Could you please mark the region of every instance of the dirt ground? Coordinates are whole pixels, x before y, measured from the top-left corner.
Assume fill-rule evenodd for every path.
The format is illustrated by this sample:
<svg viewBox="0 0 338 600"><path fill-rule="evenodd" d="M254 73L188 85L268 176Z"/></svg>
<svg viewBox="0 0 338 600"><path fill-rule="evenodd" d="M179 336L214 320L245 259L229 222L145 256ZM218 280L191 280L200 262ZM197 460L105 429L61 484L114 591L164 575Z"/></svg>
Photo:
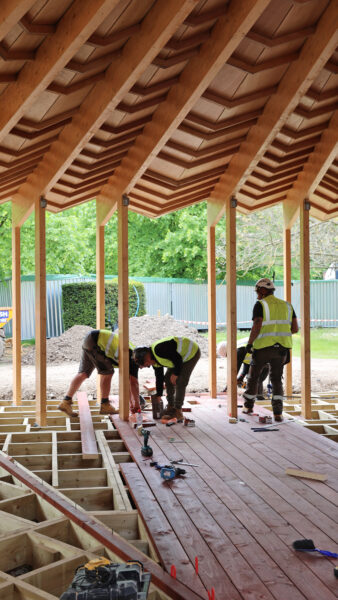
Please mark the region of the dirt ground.
<svg viewBox="0 0 338 600"><path fill-rule="evenodd" d="M338 360L330 359L312 359L312 392L320 392L338 390ZM71 379L76 374L78 367L78 362L63 362L56 364L49 364L47 368L47 391L50 398L54 397L62 398ZM192 374L188 388L188 392L208 392L209 369L207 357L202 357ZM12 399L12 371L11 358L8 352L0 362L0 399ZM35 367L31 365L22 365L22 391L24 399L33 399L35 395ZM226 377L226 360L217 357L217 388L219 392L224 388ZM293 358L293 389L295 393L300 391L300 358ZM140 369L140 390L142 394L144 381L153 379L153 368ZM94 374L83 384L82 389L92 394L96 394L96 378ZM116 371L112 381L112 394L118 393L118 371Z"/></svg>

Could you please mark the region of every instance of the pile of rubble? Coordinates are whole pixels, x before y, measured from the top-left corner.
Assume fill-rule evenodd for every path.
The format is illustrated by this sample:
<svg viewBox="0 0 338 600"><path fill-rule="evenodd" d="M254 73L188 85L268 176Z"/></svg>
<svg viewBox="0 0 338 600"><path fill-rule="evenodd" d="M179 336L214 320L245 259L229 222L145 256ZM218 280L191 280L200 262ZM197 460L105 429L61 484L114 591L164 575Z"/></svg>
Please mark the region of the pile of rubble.
<svg viewBox="0 0 338 600"><path fill-rule="evenodd" d="M130 339L135 346L145 346L149 345L155 341L168 336L187 337L197 342L201 350L202 356L208 356L208 342L207 338L199 334L197 330L183 323L176 321L171 315L157 316L152 316L147 315L140 317L134 317L129 320L129 335ZM86 326L76 325L66 331L58 337L47 339L47 363L79 362L81 354L82 343L85 336L92 328ZM28 365L35 365L35 347L31 346L23 350L22 363Z"/></svg>

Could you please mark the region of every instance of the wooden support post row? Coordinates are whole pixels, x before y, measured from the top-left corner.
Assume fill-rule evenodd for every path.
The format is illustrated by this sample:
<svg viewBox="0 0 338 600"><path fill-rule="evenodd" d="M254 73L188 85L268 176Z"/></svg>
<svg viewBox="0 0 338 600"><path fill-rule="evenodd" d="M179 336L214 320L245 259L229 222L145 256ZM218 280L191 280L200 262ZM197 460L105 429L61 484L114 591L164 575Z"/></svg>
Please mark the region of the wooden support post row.
<svg viewBox="0 0 338 600"><path fill-rule="evenodd" d="M310 204L307 199L300 205L300 290L301 296L300 298L301 312L300 316L301 320L301 398L302 414L304 418L311 419L311 364L310 341L310 282L309 229L309 216Z"/></svg>
<svg viewBox="0 0 338 600"><path fill-rule="evenodd" d="M124 420L128 420L129 414L129 401L130 395L129 372L129 293L128 270L128 209L129 201L128 196L124 195L118 199L118 313L119 335L119 410L120 418Z"/></svg>
<svg viewBox="0 0 338 600"><path fill-rule="evenodd" d="M237 313L236 290L236 210L237 202L235 198L231 197L226 199L226 274L227 322L227 380L228 412L233 417L237 417Z"/></svg>

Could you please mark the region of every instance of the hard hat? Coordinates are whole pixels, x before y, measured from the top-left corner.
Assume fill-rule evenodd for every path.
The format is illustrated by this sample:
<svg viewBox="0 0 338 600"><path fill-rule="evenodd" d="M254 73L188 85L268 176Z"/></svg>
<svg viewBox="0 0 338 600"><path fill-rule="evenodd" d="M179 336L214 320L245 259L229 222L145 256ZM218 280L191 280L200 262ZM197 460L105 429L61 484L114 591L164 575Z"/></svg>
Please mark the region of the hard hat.
<svg viewBox="0 0 338 600"><path fill-rule="evenodd" d="M217 345L217 355L218 355L225 358L226 356L227 358L227 344L224 340Z"/></svg>
<svg viewBox="0 0 338 600"><path fill-rule="evenodd" d="M135 362L138 366L143 366L146 356L150 351L150 347L141 346L140 347L136 347L133 351L133 355L132 356Z"/></svg>
<svg viewBox="0 0 338 600"><path fill-rule="evenodd" d="M268 278L261 278L261 279L257 281L255 285L255 289L262 288L264 288L270 290L275 290L275 287L273 282Z"/></svg>

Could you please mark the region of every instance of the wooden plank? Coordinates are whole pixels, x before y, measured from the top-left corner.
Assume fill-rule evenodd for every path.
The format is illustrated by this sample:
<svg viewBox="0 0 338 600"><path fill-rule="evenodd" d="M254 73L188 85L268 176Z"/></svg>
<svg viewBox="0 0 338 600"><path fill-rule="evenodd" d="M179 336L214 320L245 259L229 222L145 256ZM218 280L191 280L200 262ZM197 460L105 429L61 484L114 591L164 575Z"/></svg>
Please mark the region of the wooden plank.
<svg viewBox="0 0 338 600"><path fill-rule="evenodd" d="M300 314L301 356L301 398L302 416L307 419L311 419L311 369L310 306L310 243L309 220L309 203L304 200L300 206Z"/></svg>
<svg viewBox="0 0 338 600"><path fill-rule="evenodd" d="M232 54L270 2L263 0L237 0L235 4L230 2L224 15L220 16L212 30L208 40L202 45L197 55L191 58L188 64L180 75L178 83L171 87L165 101L161 103L154 113L151 122L145 125L143 132L136 140L133 146L129 151L127 157L123 158L120 165L115 170L114 174L103 187L99 197L113 204L119 196L130 191L174 132ZM224 203L224 194L221 199Z"/></svg>
<svg viewBox="0 0 338 600"><path fill-rule="evenodd" d="M53 430L52 435L52 486L56 488L59 486L58 473L58 462L57 441L57 432Z"/></svg>
<svg viewBox="0 0 338 600"><path fill-rule="evenodd" d="M84 147L128 92L187 16L195 6L197 0L167 0L165 4L156 2L150 9L144 18L140 29L124 44L122 56L118 60L114 60L105 72L104 78L95 84L73 117L71 123L65 125L57 140L53 142L29 180L21 186L15 196L15 200L47 193L56 183ZM87 0L92 6L92 10L96 10L96 5ZM82 13L83 6L80 1Z"/></svg>
<svg viewBox="0 0 338 600"><path fill-rule="evenodd" d="M38 198L35 202L35 325L36 371L36 421L41 426L47 426L46 407L47 400L46 395L46 320L47 316L46 311L46 220L44 199Z"/></svg>
<svg viewBox="0 0 338 600"><path fill-rule="evenodd" d="M307 478L320 481L326 481L327 479L327 474L323 474L306 471L295 469L293 469L289 468L285 470L285 474L297 477Z"/></svg>
<svg viewBox="0 0 338 600"><path fill-rule="evenodd" d="M217 397L217 385L216 362L216 284L215 261L215 227L208 227L208 333L209 355L209 390L212 397ZM208 205L208 212L209 210L209 203Z"/></svg>
<svg viewBox="0 0 338 600"><path fill-rule="evenodd" d="M291 303L291 285L292 287L291 278L291 229L284 227L283 234L283 253L284 255L283 259L284 277L284 300ZM292 394L292 352L290 349L290 362L286 365L284 369L285 375L285 391L286 395L290 397Z"/></svg>
<svg viewBox="0 0 338 600"><path fill-rule="evenodd" d="M98 458L99 454L98 455L96 440L92 421L91 414L86 392L77 391L77 399L79 411L81 438L82 457L84 460L89 459L94 459Z"/></svg>
<svg viewBox="0 0 338 600"><path fill-rule="evenodd" d="M150 572L152 576L152 583L166 594L173 600L197 600L202 597L196 594L178 581L169 576L162 568L132 546L125 540L112 532L95 518L76 507L64 496L55 490L49 485L41 482L36 478L18 465L13 463L12 460L1 452L0 455L0 466L33 491L40 497L44 498L47 502L82 528L116 555L121 562L128 560L138 560L142 563L145 570Z"/></svg>
<svg viewBox="0 0 338 600"><path fill-rule="evenodd" d="M128 420L129 414L130 391L129 370L129 291L128 266L128 199L124 196L118 199L118 313L119 335L119 411L120 417L124 420Z"/></svg>
<svg viewBox="0 0 338 600"><path fill-rule="evenodd" d="M236 276L236 203L235 199L229 197L225 199L226 209L226 282L227 304L226 308L227 334L227 395L231 405L228 404L228 412L232 417L237 418L237 406L237 306L236 289L237 285Z"/></svg>
<svg viewBox="0 0 338 600"><path fill-rule="evenodd" d="M121 466L121 470L128 484L129 490L140 513L143 523L161 561L161 564L166 571L170 573L170 569L173 564L176 566L176 578L183 583L189 581L189 585L194 591L202 596L206 594L206 590L196 573L190 561L179 540L175 534L165 514L157 502L146 480L135 463L126 463Z"/></svg>
<svg viewBox="0 0 338 600"><path fill-rule="evenodd" d="M21 376L21 258L20 235L20 227L16 227L13 219L12 224L12 295L13 317L12 325L13 345L13 354L12 358L13 370L13 402L15 406L20 406L22 403Z"/></svg>
<svg viewBox="0 0 338 600"><path fill-rule="evenodd" d="M250 130L245 141L240 145L240 151L230 161L225 174L221 176L213 191L211 197L213 201L217 202L229 196L237 193L275 138L277 133L285 124L290 114L294 111L302 97L307 91L335 50L337 44L336 19L336 10L335 3L330 2L318 22L316 28L316 32L306 40L300 52L299 58L290 64L278 87L277 93L269 98L265 105L263 113L258 119L256 124ZM216 217L214 225L219 220L225 208Z"/></svg>
<svg viewBox="0 0 338 600"><path fill-rule="evenodd" d="M94 5L91 0L75 0L62 18L61 18L53 35L46 38L37 50L34 61L27 61L19 72L17 80L7 86L0 98L0 141L6 136L37 98L47 87L73 57L90 36L105 19L118 3L118 0L97 0Z"/></svg>

